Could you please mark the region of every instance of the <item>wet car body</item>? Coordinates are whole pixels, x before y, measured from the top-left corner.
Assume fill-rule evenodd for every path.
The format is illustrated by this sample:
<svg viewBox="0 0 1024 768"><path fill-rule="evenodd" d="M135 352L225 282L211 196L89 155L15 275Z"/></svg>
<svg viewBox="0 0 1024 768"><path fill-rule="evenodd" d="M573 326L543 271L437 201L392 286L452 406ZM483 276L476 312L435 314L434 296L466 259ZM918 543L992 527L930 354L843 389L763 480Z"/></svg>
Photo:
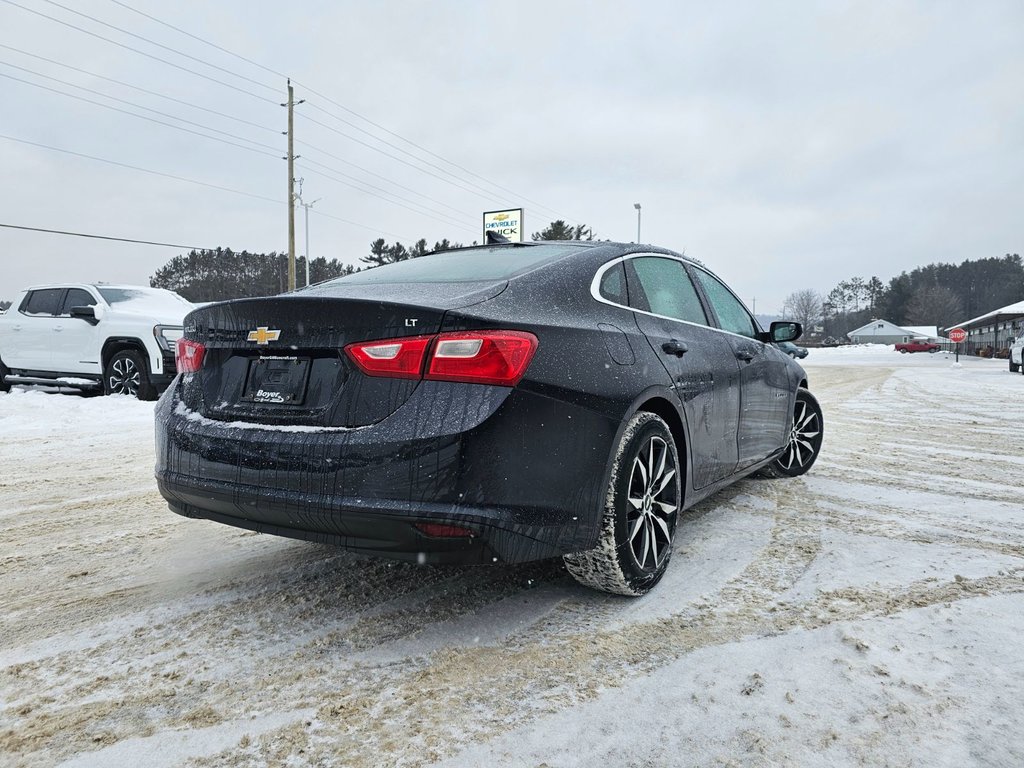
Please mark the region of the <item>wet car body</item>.
<svg viewBox="0 0 1024 768"><path fill-rule="evenodd" d="M807 385L804 371L769 341L723 331L703 288L696 288L709 324L687 323L628 305L642 290L633 268L636 258L664 260L692 274L701 267L666 249L610 243L562 243L464 248L459 258L523 262L495 278L485 267L461 281L412 279L386 267L277 297L204 306L186 317L185 339L205 347L202 367L179 377L157 406L157 481L173 511L262 532L337 544L359 551L424 562L520 562L587 550L597 542L616 451L628 418L640 410L657 413L671 429L682 465L682 509L777 459L787 445L797 388ZM523 376L512 386L413 377L395 378L366 375L345 351L347 346L373 340L413 339L508 329L537 337L536 347ZM251 381L255 367L291 365L302 367L301 402L258 402ZM419 258L425 270L442 253Z"/></svg>

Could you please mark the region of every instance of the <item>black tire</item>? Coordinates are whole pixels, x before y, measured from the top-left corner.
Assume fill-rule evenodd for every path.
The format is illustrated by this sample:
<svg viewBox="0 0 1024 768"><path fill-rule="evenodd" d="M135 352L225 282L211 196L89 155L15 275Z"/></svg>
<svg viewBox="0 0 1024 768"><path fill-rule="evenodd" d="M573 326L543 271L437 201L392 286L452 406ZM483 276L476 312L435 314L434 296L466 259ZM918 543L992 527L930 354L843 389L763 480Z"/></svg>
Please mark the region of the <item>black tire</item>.
<svg viewBox="0 0 1024 768"><path fill-rule="evenodd" d="M900 352L901 354L905 354L909 351L905 349L901 349Z"/></svg>
<svg viewBox="0 0 1024 768"><path fill-rule="evenodd" d="M147 363L138 351L131 349L124 349L114 354L108 362L104 370L103 387L105 395L118 394L124 394L136 397L140 400L153 400L157 399L157 393L149 378Z"/></svg>
<svg viewBox="0 0 1024 768"><path fill-rule="evenodd" d="M1009 363L1009 373L1016 373L1021 367L1020 365L1015 363L1010 360Z"/></svg>
<svg viewBox="0 0 1024 768"><path fill-rule="evenodd" d="M823 420L821 408L816 399L807 389L798 388L789 440L783 454L762 469L762 475L775 478L799 476L807 472L815 462L820 452L823 435Z"/></svg>
<svg viewBox="0 0 1024 768"><path fill-rule="evenodd" d="M598 544L590 551L563 556L567 570L581 584L601 591L630 596L640 596L656 585L666 570L671 556L676 522L682 498L682 488L678 452L667 424L656 414L640 411L629 420L617 449L608 488Z"/></svg>
<svg viewBox="0 0 1024 768"><path fill-rule="evenodd" d="M930 348L928 351L933 354L933 353L937 352L937 348Z"/></svg>
<svg viewBox="0 0 1024 768"><path fill-rule="evenodd" d="M9 369L0 361L0 392L9 392L11 385L6 382L6 377L9 373Z"/></svg>

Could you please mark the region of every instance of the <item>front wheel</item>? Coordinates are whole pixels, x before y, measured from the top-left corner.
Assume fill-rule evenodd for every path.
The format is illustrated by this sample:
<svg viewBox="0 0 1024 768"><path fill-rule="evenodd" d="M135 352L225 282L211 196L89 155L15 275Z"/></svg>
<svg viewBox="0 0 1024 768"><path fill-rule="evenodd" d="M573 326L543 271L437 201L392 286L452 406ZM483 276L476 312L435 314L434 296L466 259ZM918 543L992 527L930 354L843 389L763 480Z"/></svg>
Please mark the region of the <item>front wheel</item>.
<svg viewBox="0 0 1024 768"><path fill-rule="evenodd" d="M823 421L821 408L816 399L807 389L799 388L797 392L793 421L787 445L782 454L763 469L762 473L770 477L794 477L806 473L814 463L820 451L823 435Z"/></svg>
<svg viewBox="0 0 1024 768"><path fill-rule="evenodd" d="M156 390L150 381L146 364L141 355L135 350L121 350L112 356L104 369L104 393L108 395L115 394L123 394L136 397L140 400L155 400L157 395Z"/></svg>
<svg viewBox="0 0 1024 768"><path fill-rule="evenodd" d="M899 350L901 354L905 354L909 351L905 349L900 349L902 350Z"/></svg>
<svg viewBox="0 0 1024 768"><path fill-rule="evenodd" d="M9 373L9 369L0 361L0 392L10 392L10 384L6 382L6 377Z"/></svg>
<svg viewBox="0 0 1024 768"><path fill-rule="evenodd" d="M1022 366L1015 363L1011 359L1009 362L1009 369L1010 373L1016 373ZM1024 355L1022 355L1022 359L1024 359ZM2 369L2 366L0 366L0 369Z"/></svg>
<svg viewBox="0 0 1024 768"><path fill-rule="evenodd" d="M609 483L597 546L589 551L563 556L567 570L581 584L603 591L630 596L640 596L655 586L664 574L671 556L677 517L682 501L682 485L677 448L667 424L656 414L641 411L630 419L618 446Z"/></svg>

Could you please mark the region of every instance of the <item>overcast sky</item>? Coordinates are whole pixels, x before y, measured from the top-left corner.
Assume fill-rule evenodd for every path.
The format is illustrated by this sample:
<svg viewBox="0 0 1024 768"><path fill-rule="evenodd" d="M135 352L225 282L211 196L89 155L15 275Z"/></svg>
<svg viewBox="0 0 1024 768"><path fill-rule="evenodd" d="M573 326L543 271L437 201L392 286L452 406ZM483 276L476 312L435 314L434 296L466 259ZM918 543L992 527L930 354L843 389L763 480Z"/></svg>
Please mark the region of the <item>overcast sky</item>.
<svg viewBox="0 0 1024 768"><path fill-rule="evenodd" d="M685 251L714 269L760 312L776 312L790 292L806 287L825 292L850 275L887 279L917 265L1020 253L1024 226L1024 5L1020 2L559 2L251 2L60 0L62 5L168 47L158 47L43 0L0 0L0 223L239 250L287 250L284 81L279 72L296 79L296 152L306 200L319 199L310 218L310 253L358 264L372 240L478 240L482 210L524 206L528 233L558 217L589 225L600 239L636 240L636 201L642 204L642 241ZM25 285L67 280L144 283L180 250L0 229L0 299L11 299ZM22 143L32 142L233 190L226 191ZM132 11L132 7L267 67L253 66ZM246 150L124 113L133 112L250 147ZM20 82L12 77L117 107L121 113ZM219 84L116 45L112 40L227 84ZM107 38L103 40L17 7L22 6ZM304 251L301 208L296 250ZM168 100L94 75L180 100Z"/></svg>

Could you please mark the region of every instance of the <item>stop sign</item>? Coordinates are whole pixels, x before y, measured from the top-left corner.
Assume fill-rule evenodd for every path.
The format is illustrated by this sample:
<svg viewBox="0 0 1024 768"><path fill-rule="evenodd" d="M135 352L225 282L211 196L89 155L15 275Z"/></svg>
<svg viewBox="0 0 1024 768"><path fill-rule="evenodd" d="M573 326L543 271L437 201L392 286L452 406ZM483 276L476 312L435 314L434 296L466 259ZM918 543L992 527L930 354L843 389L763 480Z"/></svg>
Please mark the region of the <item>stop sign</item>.
<svg viewBox="0 0 1024 768"><path fill-rule="evenodd" d="M962 343L967 337L967 332L962 328L957 327L951 330L948 335L949 340L955 343Z"/></svg>

